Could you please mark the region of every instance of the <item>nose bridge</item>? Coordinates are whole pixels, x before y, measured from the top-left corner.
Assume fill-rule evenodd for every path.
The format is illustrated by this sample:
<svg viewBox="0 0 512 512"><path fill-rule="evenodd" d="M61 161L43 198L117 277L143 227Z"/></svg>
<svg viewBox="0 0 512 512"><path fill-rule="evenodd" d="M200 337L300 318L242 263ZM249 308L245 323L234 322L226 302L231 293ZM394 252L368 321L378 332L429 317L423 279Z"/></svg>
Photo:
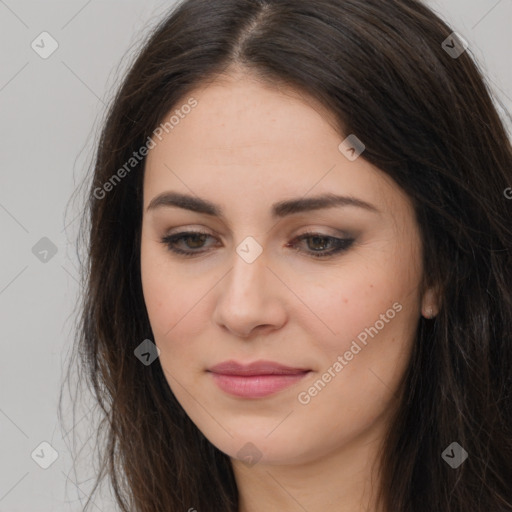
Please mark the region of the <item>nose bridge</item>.
<svg viewBox="0 0 512 512"><path fill-rule="evenodd" d="M258 248L249 241L247 247L244 242L238 245L233 255L231 269L218 286L214 315L214 321L219 325L226 328L237 336L246 337L252 332L254 328L263 326L276 328L282 325L285 320L285 312L276 299L275 294L276 290L270 282L274 277L267 267L268 260L260 245L259 254L253 251Z"/></svg>
<svg viewBox="0 0 512 512"><path fill-rule="evenodd" d="M220 327L227 330L237 337L249 338L251 334L257 332L261 333L261 329L278 330L284 326L287 320L286 291L269 267L273 267L270 256L270 251L264 244L269 240L263 235L264 242L260 243L251 236L247 236L235 246L230 260L231 268L218 285L216 292L213 316L213 321Z"/></svg>
<svg viewBox="0 0 512 512"><path fill-rule="evenodd" d="M228 276L228 285L229 290L224 291L235 295L236 298L241 299L253 294L257 294L264 290L264 285L266 281L268 271L266 254L260 244L255 241L252 237L248 237L237 246L233 259L233 264L232 269Z"/></svg>

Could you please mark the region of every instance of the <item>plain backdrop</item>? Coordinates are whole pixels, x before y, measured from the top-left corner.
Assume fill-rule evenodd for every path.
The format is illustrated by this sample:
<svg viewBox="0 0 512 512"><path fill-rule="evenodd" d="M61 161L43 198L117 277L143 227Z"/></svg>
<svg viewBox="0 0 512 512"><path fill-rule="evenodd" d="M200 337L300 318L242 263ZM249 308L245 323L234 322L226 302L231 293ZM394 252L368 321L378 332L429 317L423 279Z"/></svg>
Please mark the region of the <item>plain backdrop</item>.
<svg viewBox="0 0 512 512"><path fill-rule="evenodd" d="M0 512L21 512L80 511L93 481L94 468L87 464L80 476L76 475L69 449L72 437L77 436L79 445L87 440L87 408L75 417L69 416L68 427L63 429L57 418L57 407L65 360L72 342L75 302L78 290L78 263L74 247L80 212L70 199L89 167L95 138L107 103L140 40L175 2L158 0L142 1L69 0L53 1L0 0L0 227L2 235L0 277L1 347L0 368ZM510 56L512 45L512 0L446 0L427 2L465 38L497 97L512 111L512 69ZM97 498L91 510L114 511L113 501L106 494ZM58 49L46 59L40 55L51 48L58 43Z"/></svg>

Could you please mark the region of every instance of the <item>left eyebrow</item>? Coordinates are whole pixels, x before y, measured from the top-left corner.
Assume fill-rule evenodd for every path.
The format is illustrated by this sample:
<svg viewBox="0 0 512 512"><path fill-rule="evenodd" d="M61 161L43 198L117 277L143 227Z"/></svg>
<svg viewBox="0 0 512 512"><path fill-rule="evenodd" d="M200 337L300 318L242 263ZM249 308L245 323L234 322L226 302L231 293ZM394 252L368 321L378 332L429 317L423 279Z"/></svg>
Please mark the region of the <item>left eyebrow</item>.
<svg viewBox="0 0 512 512"><path fill-rule="evenodd" d="M272 218L282 218L289 215L310 211L338 207L345 207L350 206L364 209L374 213L381 213L375 206L361 199L350 196L343 196L332 194L325 194L308 198L298 198L281 201L272 205ZM220 206L205 199L190 195L173 192L165 192L153 198L145 211L153 210L162 207L177 207L204 214L224 218L224 213Z"/></svg>

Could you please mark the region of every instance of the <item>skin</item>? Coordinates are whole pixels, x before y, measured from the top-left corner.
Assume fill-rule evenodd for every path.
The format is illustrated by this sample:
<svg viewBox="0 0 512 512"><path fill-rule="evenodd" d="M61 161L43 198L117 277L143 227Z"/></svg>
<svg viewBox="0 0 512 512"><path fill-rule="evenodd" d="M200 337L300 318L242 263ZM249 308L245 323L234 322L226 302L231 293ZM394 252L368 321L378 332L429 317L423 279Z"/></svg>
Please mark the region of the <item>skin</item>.
<svg viewBox="0 0 512 512"><path fill-rule="evenodd" d="M398 385L406 368L420 315L435 305L432 289L421 295L421 242L411 203L406 195L389 177L361 157L352 162L337 148L348 134L340 135L329 121L329 116L317 103L290 89L272 88L239 71L192 92L199 104L148 153L145 172L141 254L142 285L147 309L167 382L181 405L212 444L231 457L240 495L240 512L283 511L377 511L373 496L379 481L378 451L397 400ZM219 389L206 369L230 358L245 363L263 359L312 370L302 381L263 399L234 398ZM357 197L377 207L378 213L351 206L311 211L274 219L270 215L273 202L330 192ZM377 322L397 302L402 308L366 344L307 404L300 403L297 396L312 386L349 348L360 333ZM169 191L195 195L218 204L224 211L225 219L173 207L147 208L153 197ZM310 253L334 247L308 238L298 243L301 253L286 245L307 230L342 238L346 232L356 239L346 251L321 260ZM162 241L163 236L189 230L204 230L213 238L181 240L179 248L204 253L188 258L172 253ZM235 250L250 235L263 248L260 256L248 264ZM262 457L253 465L244 463L237 452L250 441Z"/></svg>

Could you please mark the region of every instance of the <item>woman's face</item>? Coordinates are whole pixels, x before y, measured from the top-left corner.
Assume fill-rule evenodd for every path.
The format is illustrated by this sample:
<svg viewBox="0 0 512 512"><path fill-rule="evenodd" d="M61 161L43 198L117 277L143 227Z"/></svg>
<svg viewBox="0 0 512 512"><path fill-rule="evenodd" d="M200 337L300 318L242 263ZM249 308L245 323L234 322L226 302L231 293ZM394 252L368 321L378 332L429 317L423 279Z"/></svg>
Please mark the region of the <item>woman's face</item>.
<svg viewBox="0 0 512 512"><path fill-rule="evenodd" d="M161 364L170 388L193 422L215 446L235 459L270 464L300 463L377 440L396 401L398 385L406 367L425 297L420 296L421 243L411 204L405 194L386 175L356 154L339 149L342 140L319 107L288 90L271 89L244 76L197 89L191 96L198 102L194 108L174 109L182 110L178 121L149 152L145 168L141 260L143 292ZM323 200L326 194L349 197L370 206ZM178 207L171 193L191 197ZM242 366L264 361L269 363L247 369ZM172 248L190 253L189 257L173 252ZM175 236L190 231L201 235Z"/></svg>

